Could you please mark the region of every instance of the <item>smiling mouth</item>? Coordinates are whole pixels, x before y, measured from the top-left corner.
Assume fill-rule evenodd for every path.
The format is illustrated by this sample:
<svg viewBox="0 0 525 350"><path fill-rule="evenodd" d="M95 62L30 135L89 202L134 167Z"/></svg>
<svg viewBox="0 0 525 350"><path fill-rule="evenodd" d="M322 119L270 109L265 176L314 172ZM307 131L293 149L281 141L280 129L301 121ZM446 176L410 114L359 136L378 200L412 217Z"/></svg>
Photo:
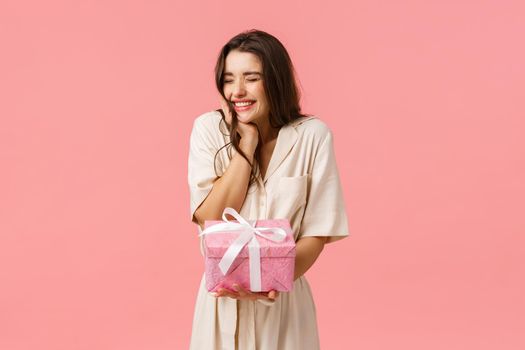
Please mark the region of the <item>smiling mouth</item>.
<svg viewBox="0 0 525 350"><path fill-rule="evenodd" d="M237 107L244 107L249 106L255 103L255 101L253 100L249 101L235 102L231 102Z"/></svg>
<svg viewBox="0 0 525 350"><path fill-rule="evenodd" d="M256 102L257 101L248 101L246 102L238 102L233 104L234 106L235 111L240 112L247 111L251 109L252 109Z"/></svg>

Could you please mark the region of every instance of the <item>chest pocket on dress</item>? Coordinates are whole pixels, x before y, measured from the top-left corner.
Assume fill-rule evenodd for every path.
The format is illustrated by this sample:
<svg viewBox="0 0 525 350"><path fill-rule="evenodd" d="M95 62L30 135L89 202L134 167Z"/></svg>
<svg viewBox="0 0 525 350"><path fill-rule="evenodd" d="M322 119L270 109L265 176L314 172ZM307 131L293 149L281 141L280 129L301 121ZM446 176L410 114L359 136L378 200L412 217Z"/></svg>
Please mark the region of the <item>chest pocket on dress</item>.
<svg viewBox="0 0 525 350"><path fill-rule="evenodd" d="M277 211L279 216L287 218L292 222L297 218L301 220L306 202L307 194L307 186L308 174L290 177L279 177L277 199L278 203L276 205L278 209Z"/></svg>

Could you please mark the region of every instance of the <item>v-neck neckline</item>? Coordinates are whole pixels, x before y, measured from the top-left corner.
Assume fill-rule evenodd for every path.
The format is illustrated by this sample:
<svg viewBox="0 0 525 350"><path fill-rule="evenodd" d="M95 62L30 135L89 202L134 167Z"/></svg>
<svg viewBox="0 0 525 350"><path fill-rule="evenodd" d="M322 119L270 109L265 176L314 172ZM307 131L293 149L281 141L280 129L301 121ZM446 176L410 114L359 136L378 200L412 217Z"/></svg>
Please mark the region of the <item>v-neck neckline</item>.
<svg viewBox="0 0 525 350"><path fill-rule="evenodd" d="M288 124L281 127L278 134L274 148L270 157L269 163L263 178L262 179L262 185L266 184L267 181L277 169L297 141L297 133L293 124ZM261 179L260 175L258 179Z"/></svg>

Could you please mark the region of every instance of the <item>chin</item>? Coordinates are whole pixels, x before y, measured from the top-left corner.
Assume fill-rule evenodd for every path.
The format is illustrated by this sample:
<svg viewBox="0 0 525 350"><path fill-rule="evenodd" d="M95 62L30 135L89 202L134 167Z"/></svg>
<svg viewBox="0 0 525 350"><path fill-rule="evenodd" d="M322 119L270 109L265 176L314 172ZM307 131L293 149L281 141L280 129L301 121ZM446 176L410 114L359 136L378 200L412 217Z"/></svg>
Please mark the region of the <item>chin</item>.
<svg viewBox="0 0 525 350"><path fill-rule="evenodd" d="M254 122L257 118L258 117L250 114L245 116L241 115L238 114L238 119L240 122L247 123Z"/></svg>

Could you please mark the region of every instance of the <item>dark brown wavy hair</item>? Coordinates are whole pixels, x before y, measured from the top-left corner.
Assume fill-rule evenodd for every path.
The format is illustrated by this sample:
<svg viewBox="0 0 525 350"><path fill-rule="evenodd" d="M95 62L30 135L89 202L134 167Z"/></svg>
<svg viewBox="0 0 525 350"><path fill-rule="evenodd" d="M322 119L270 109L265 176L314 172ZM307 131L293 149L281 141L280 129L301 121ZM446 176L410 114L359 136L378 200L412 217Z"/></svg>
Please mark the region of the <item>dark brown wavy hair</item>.
<svg viewBox="0 0 525 350"><path fill-rule="evenodd" d="M232 116L232 122L230 126L226 121L225 116L221 108L216 110L221 113L222 117L220 122L227 126L228 133L224 136L230 136L230 142L217 151L215 155L215 162L219 152L226 146L229 159L231 159L231 146L248 161L252 168L249 185L254 181L259 170L260 154L260 141L258 144L254 156L254 165L249 161L247 156L239 147L240 136L237 132L238 118L232 102L227 99L223 92L225 59L232 50L252 53L258 57L262 65L264 90L269 104L269 123L274 128L279 128L297 119L309 115L301 113L300 101L300 92L297 87L295 70L289 55L282 43L275 37L261 30L252 29L240 33L229 40L221 49L215 67L215 80L218 91L228 103Z"/></svg>

